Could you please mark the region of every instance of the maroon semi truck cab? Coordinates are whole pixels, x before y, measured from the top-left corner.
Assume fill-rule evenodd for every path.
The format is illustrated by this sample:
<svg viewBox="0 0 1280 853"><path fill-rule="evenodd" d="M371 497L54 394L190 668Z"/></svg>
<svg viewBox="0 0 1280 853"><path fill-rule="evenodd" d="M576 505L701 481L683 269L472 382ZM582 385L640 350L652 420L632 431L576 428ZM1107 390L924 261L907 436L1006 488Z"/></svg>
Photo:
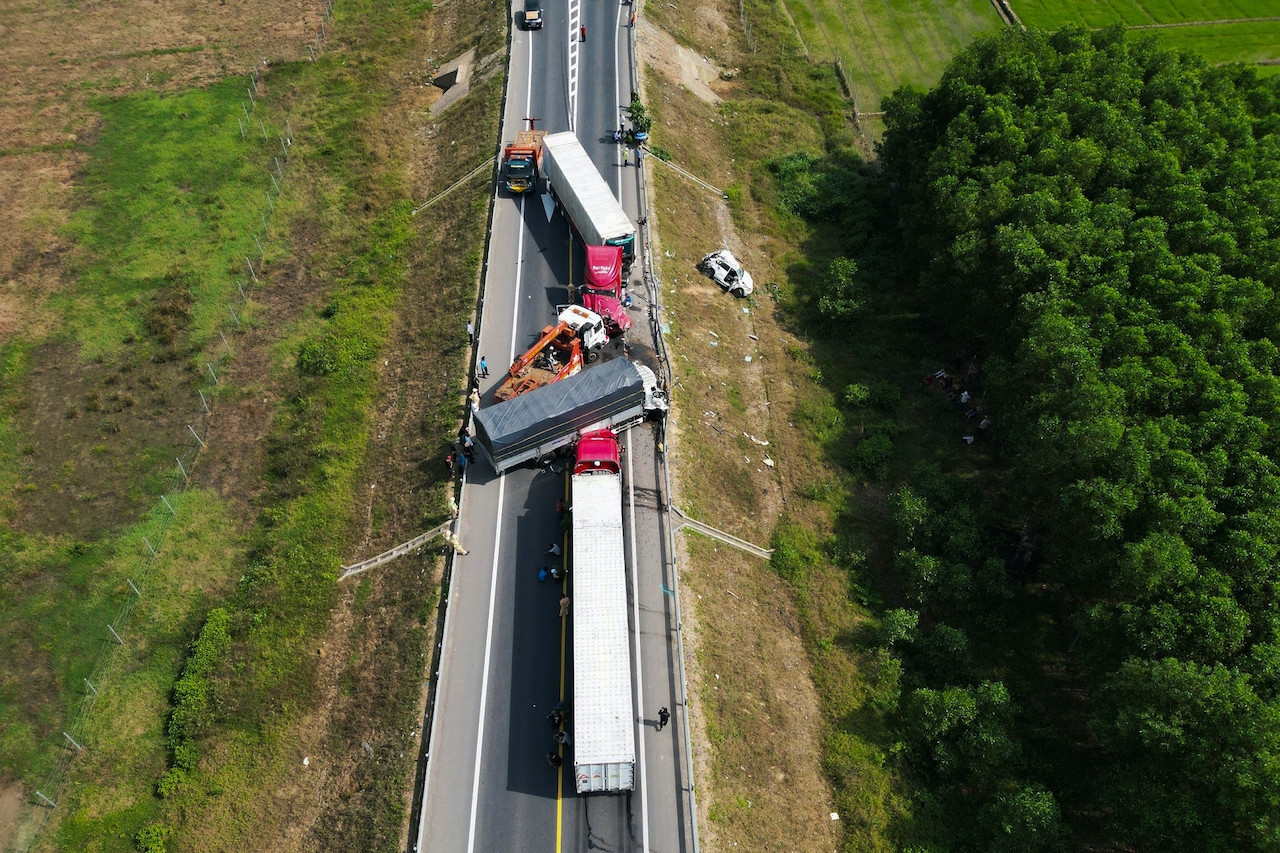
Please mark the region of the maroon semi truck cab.
<svg viewBox="0 0 1280 853"><path fill-rule="evenodd" d="M631 327L632 321L622 303L623 295L622 279L623 263L623 249L617 246L588 246L586 248L586 273L582 293L583 306L603 317L610 336L620 335Z"/></svg>
<svg viewBox="0 0 1280 853"><path fill-rule="evenodd" d="M615 433L609 429L601 429L582 434L577 446L576 464L573 471L575 475L600 471L616 475L620 474L620 447Z"/></svg>

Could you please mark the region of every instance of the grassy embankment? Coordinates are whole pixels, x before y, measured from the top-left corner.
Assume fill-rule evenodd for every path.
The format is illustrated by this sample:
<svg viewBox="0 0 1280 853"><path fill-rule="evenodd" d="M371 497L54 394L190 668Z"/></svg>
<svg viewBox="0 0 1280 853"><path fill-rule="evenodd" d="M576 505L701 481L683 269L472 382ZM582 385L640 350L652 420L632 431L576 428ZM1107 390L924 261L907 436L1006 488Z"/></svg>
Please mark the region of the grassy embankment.
<svg viewBox="0 0 1280 853"><path fill-rule="evenodd" d="M848 252L849 234L833 226L807 225L794 215L768 164L791 153L829 157L846 168L845 183L793 186L794 196L848 193L861 186L846 102L831 66L811 64L776 5L747 3L755 52L739 31L736 5L719 9L724 28L705 26L706 17L651 8L656 23L733 73L719 88L726 100L716 107L699 101L656 68L649 69L647 92L656 120L653 142L694 173L727 190L729 224L715 197L692 192L682 178L653 166L662 247L660 260L675 355L680 501L693 516L776 549L770 567L707 541L690 540L686 578L696 607L697 713L711 749L701 794L709 848L894 850L908 816L891 758L896 740L884 717L896 697L896 670L869 641L877 600L868 572L880 526L877 488L867 489L850 449L880 415L862 397L846 398L844 388L856 382L875 388L874 403L894 411L923 453L942 453L941 427L903 398L923 346L909 313L890 310L878 322L853 330L820 328L813 309L830 258ZM692 268L698 256L724 240L735 249L756 278L756 294L743 304L724 297ZM869 208L862 232L891 227ZM898 473L911 463L895 457L880 462Z"/></svg>
<svg viewBox="0 0 1280 853"><path fill-rule="evenodd" d="M380 437L418 448L421 434L447 442L464 369L463 353L444 331L460 327L472 304L485 212L482 192L459 192L442 203L427 228L410 219L410 196L424 197L464 173L491 150L499 91L492 78L428 130L460 143L412 177L408 161L424 154L412 131L432 124L394 83L420 76L413 51L500 47L501 23L477 36L455 20L436 27L424 8L349 7L338 11L342 43L318 62L278 66L263 78L276 116L289 115L295 135L289 178L272 223L260 288L239 316L248 330L227 366L215 411L244 428L259 399L280 404L259 414L259 431L225 437L247 445L230 451L211 448L213 468L229 462L245 476L231 483L219 469L195 473L235 491L229 496L193 490L175 504L179 517L133 620L138 629L90 723L91 752L76 765L77 785L61 805L56 849L125 850L143 825L172 830L182 849L280 849L289 843L394 847L400 839L415 727L435 562L417 557L339 593L331 582L358 535L357 497L369 494L364 480L383 472L428 495L441 478L407 452L408 470L386 470L381 458L367 462L376 401L395 400ZM106 103L98 179L86 185L93 213L77 225L87 271L146 270L133 292L115 282L84 290L85 301L103 297L115 310L95 315L64 303L90 358L140 361L161 347L179 347L181 363L196 369L248 251L232 238L251 243L267 178L264 166L189 133L192 117L207 109L229 146L242 145L235 122L241 79L198 92ZM90 575L103 597L122 588L128 570L67 572L53 561L68 547L77 560L135 545L142 530L129 529L106 545L29 544L22 621L55 639L46 716L27 723L31 739L61 723L55 700L74 702L79 673L97 648L74 630L75 619L48 606ZM240 581L226 603L231 644L204 672L184 681L182 729L166 731L169 692L200 618L239 575ZM412 500L392 489L371 540L411 535L443 507L442 497ZM411 374L393 341L437 366L432 378L407 390L379 384L379 364ZM306 785L331 803L280 804L282 786L303 784L295 772L300 748L322 767ZM31 745L5 743L12 771L40 770ZM167 762L178 767L166 776L166 803L153 794ZM199 223L165 221L173 208ZM418 322L411 331L397 312Z"/></svg>
<svg viewBox="0 0 1280 853"><path fill-rule="evenodd" d="M859 112L879 113L882 99L900 86L929 87L939 76L951 57L977 34L997 30L1002 24L989 0L945 0L926 4L866 3L861 0L788 0L785 5L813 63L841 62L853 101ZM878 140L884 129L878 118L870 117L861 120L869 139Z"/></svg>
<svg viewBox="0 0 1280 853"><path fill-rule="evenodd" d="M1091 28L1102 28L1119 23L1127 27L1140 27L1154 35L1170 48L1198 52L1211 64L1238 62L1257 65L1258 73L1267 75L1280 73L1280 10L1270 0L1194 0L1190 2L1139 3L1134 0L1124 0L1103 4L1085 4L1055 0L1019 0L1013 4L1024 24L1053 30L1073 22Z"/></svg>

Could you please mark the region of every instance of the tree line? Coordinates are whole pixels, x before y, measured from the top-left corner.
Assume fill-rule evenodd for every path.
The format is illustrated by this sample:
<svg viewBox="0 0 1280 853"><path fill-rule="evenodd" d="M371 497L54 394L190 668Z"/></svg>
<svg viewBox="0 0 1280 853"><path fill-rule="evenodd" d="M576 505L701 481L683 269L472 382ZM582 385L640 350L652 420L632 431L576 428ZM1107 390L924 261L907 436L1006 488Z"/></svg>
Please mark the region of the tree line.
<svg viewBox="0 0 1280 853"><path fill-rule="evenodd" d="M881 159L897 200L911 289L952 343L982 353L989 405L998 412L1010 503L1040 536L1042 561L1078 632L1075 655L1087 683L1087 733L1097 781L1078 808L1104 814L1108 840L1154 850L1269 850L1280 844L1280 354L1275 342L1280 309L1280 85L1243 66L1216 67L1115 28L1099 32L1070 28L1053 33L1008 31L980 39L956 58L932 92L898 91L887 101ZM901 716L927 774L963 791L988 791L988 807L1003 797L1004 837L1029 832L1020 849L1057 845L1062 836L1052 778L1028 779L1006 721L1016 710L1000 680L949 683L966 639L943 620L980 621L1008 592L1003 564L981 545L981 520L961 520L970 537L957 542L955 523L919 523L937 511L981 514L983 496L957 497L911 483L895 495L898 563L915 605L895 615L910 659L935 659L935 677L903 697Z"/></svg>
<svg viewBox="0 0 1280 853"><path fill-rule="evenodd" d="M772 163L781 206L809 220L844 223L847 253L814 282L807 309L833 333L875 318L878 286L912 302L941 348L977 356L988 410L998 413L997 473L985 483L925 465L891 490L887 505L891 582L875 643L899 676L893 716L900 747L896 757L912 789L913 826L902 835L905 849L1035 851L1081 846L1149 850L1260 850L1280 848L1280 348L1280 81L1243 66L1217 67L1117 29L1004 32L979 39L954 59L933 91L901 90L886 100L880 172L857 174L839 158L788 157ZM1011 533L1034 533L1038 608L1068 629L1067 639L1028 631L1025 578L1011 563ZM1027 663L1061 668L1071 688L1045 693L1046 675L1025 677ZM892 239L879 226L886 212L896 218Z"/></svg>

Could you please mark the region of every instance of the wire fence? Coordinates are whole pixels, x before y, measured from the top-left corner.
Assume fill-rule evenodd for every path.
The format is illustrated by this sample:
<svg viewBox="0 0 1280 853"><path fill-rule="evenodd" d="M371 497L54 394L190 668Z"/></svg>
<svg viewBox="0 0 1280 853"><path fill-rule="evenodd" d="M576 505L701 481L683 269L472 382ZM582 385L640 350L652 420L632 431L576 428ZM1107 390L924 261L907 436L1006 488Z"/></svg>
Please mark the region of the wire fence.
<svg viewBox="0 0 1280 853"><path fill-rule="evenodd" d="M171 527L177 519L201 453L214 438L210 429L218 388L227 384L235 353L232 343L241 331L246 306L262 272L272 217L286 180L294 136L289 116L271 115L263 103L265 61L246 76L246 98L236 119L246 158L268 155L271 161L263 180L263 205L253 237L258 257L245 256L243 273L227 296L227 311L203 357L202 381L193 389L191 414L175 462L142 526L146 532L136 544L139 553L121 589L121 601L106 624L85 629L102 633L102 649L78 687L82 693L62 727L51 735L57 755L32 792L9 849L17 853L34 850L58 808L77 757L93 747L90 722L98 699L113 689L113 680L131 643L131 616L147 594L148 584L164 554ZM315 61L324 49L332 23L334 0L324 0L322 17L313 40L306 44L309 61Z"/></svg>

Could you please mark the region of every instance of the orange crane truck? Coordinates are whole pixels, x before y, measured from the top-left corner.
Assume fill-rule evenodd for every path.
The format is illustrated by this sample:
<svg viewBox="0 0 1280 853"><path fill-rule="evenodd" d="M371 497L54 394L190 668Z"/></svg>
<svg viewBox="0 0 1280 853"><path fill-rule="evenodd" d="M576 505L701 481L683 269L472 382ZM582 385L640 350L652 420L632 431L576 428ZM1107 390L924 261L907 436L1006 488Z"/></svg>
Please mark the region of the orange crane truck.
<svg viewBox="0 0 1280 853"><path fill-rule="evenodd" d="M500 403L532 390L574 375L581 370L585 361L589 363L596 361L604 344L608 340L603 320L599 315L580 306L572 305L565 308L559 316L557 324L545 327L536 342L513 362L504 380L494 393L494 403Z"/></svg>

